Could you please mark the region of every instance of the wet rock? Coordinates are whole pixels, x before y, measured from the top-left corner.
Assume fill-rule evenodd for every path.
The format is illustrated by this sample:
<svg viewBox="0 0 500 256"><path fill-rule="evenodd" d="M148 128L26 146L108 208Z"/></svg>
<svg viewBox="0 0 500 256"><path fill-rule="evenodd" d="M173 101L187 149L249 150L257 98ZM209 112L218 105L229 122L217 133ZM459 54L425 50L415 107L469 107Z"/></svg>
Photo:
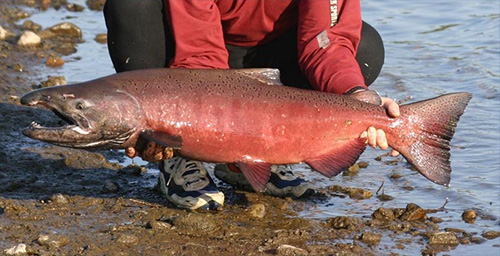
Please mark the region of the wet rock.
<svg viewBox="0 0 500 256"><path fill-rule="evenodd" d="M396 217L394 214L394 211L391 209L389 209L381 207L382 208L379 208L375 211L373 212L372 217L373 218L377 220L386 221L391 221L397 218Z"/></svg>
<svg viewBox="0 0 500 256"><path fill-rule="evenodd" d="M129 235L123 234L125 235L121 235L117 240L118 243L129 245L134 245L138 243L139 241L138 237L133 235Z"/></svg>
<svg viewBox="0 0 500 256"><path fill-rule="evenodd" d="M458 240L455 234L450 232L438 232L430 235L429 240L429 245L446 245L455 246L459 244Z"/></svg>
<svg viewBox="0 0 500 256"><path fill-rule="evenodd" d="M13 70L14 70L18 72L23 72L24 70L24 65L19 63L16 64L11 67Z"/></svg>
<svg viewBox="0 0 500 256"><path fill-rule="evenodd" d="M342 193L348 195L351 199L355 199L359 200L363 199L367 199L372 197L372 192L370 191L359 188L343 187L338 185L334 185L327 188L332 192L337 192Z"/></svg>
<svg viewBox="0 0 500 256"><path fill-rule="evenodd" d="M375 245L379 244L381 240L382 236L379 234L374 233L370 232L366 232L361 235L361 241L366 244Z"/></svg>
<svg viewBox="0 0 500 256"><path fill-rule="evenodd" d="M67 83L65 77L63 76L48 76L47 80L41 82L40 84L36 85L33 86L33 89L37 89L47 87L62 85L64 85Z"/></svg>
<svg viewBox="0 0 500 256"><path fill-rule="evenodd" d="M23 46L36 46L40 44L41 43L41 39L38 35L31 31L24 31L17 42L18 45Z"/></svg>
<svg viewBox="0 0 500 256"><path fill-rule="evenodd" d="M425 210L416 204L411 203L409 204L408 204L404 212L399 218L399 219L408 221L419 220L425 221L427 218L427 216Z"/></svg>
<svg viewBox="0 0 500 256"><path fill-rule="evenodd" d="M251 206L250 207L248 211L251 217L259 218L263 218L265 216L266 212L266 208L264 204L258 203Z"/></svg>
<svg viewBox="0 0 500 256"><path fill-rule="evenodd" d="M194 213L189 213L189 214L182 216L177 217L173 219L173 225L178 228L187 230L198 231L209 231L214 230L218 227L217 223L212 216L208 214Z"/></svg>
<svg viewBox="0 0 500 256"><path fill-rule="evenodd" d="M147 226L148 227L155 230L170 230L172 228L172 224L168 223L169 222L160 221L152 220L154 221L150 221Z"/></svg>
<svg viewBox="0 0 500 256"><path fill-rule="evenodd" d="M350 166L347 170L343 172L343 176L354 176L358 174L360 168L358 164L353 164L355 165Z"/></svg>
<svg viewBox="0 0 500 256"><path fill-rule="evenodd" d="M52 55L48 57L46 61L46 65L49 67L60 67L65 63L63 59L57 56L52 56Z"/></svg>
<svg viewBox="0 0 500 256"><path fill-rule="evenodd" d="M27 253L26 246L26 245L22 243L12 247L5 250L4 251L6 255L22 255Z"/></svg>
<svg viewBox="0 0 500 256"><path fill-rule="evenodd" d="M85 7L78 4L72 3L67 3L65 6L68 11L77 12L82 12L85 8Z"/></svg>
<svg viewBox="0 0 500 256"><path fill-rule="evenodd" d="M87 0L86 3L86 4L90 10L101 11L103 10L104 5L106 1L107 0Z"/></svg>
<svg viewBox="0 0 500 256"><path fill-rule="evenodd" d="M15 34L10 31L6 29L1 26L0 27L0 40L4 40L10 37L13 37L14 35Z"/></svg>
<svg viewBox="0 0 500 256"><path fill-rule="evenodd" d="M23 22L22 27L23 30L29 30L35 32L37 32L41 30L42 28L42 26L30 20L27 20Z"/></svg>
<svg viewBox="0 0 500 256"><path fill-rule="evenodd" d="M380 194L382 195L377 195L377 199L379 199L381 201L390 201L394 199L395 198L391 196L386 194Z"/></svg>
<svg viewBox="0 0 500 256"><path fill-rule="evenodd" d="M475 244L481 244L487 241L485 240L487 239L485 239L481 237L471 237L470 241Z"/></svg>
<svg viewBox="0 0 500 256"><path fill-rule="evenodd" d="M397 173L393 173L390 177L390 179L398 179L402 177L402 175Z"/></svg>
<svg viewBox="0 0 500 256"><path fill-rule="evenodd" d="M276 248L276 253L277 255L288 256L298 256L309 255L308 251L307 251L304 249L300 248L290 245L283 244L283 245L278 246L277 250Z"/></svg>
<svg viewBox="0 0 500 256"><path fill-rule="evenodd" d="M445 228L444 230L448 232L451 232L457 234L465 234L466 232L465 230L457 228Z"/></svg>
<svg viewBox="0 0 500 256"><path fill-rule="evenodd" d="M61 235L54 235L40 234L37 239L37 243L42 246L44 246L50 249L53 249L62 247L69 243L70 240L66 237Z"/></svg>
<svg viewBox="0 0 500 256"><path fill-rule="evenodd" d="M57 194L56 194L51 197L51 201L54 203L59 204L67 204L69 202L66 196L63 195L59 193Z"/></svg>
<svg viewBox="0 0 500 256"><path fill-rule="evenodd" d="M500 232L498 231L486 231L482 234L482 238L483 237L490 240L494 239L500 236Z"/></svg>
<svg viewBox="0 0 500 256"><path fill-rule="evenodd" d="M119 188L119 184L113 181L106 181L105 185L104 186L102 191L105 193L114 193L118 192Z"/></svg>
<svg viewBox="0 0 500 256"><path fill-rule="evenodd" d="M467 223L474 223L477 217L476 211L472 209L466 209L462 214L462 219Z"/></svg>
<svg viewBox="0 0 500 256"><path fill-rule="evenodd" d="M82 35L81 29L77 26L70 22L64 22L55 25L49 28L44 30L39 33L40 37L44 39L51 38L58 36L74 38L76 38L81 39Z"/></svg>
<svg viewBox="0 0 500 256"><path fill-rule="evenodd" d="M140 174L145 173L147 172L147 168L146 167L133 164L132 164L125 167L119 169L119 172L123 174L125 174L137 176L142 175Z"/></svg>
<svg viewBox="0 0 500 256"><path fill-rule="evenodd" d="M342 216L338 216L328 220L328 223L331 228L338 229L344 229L355 230L359 228L361 226L362 222L360 219L352 217Z"/></svg>
<svg viewBox="0 0 500 256"><path fill-rule="evenodd" d="M434 223L441 223L443 220L441 218L432 216L432 217L429 218L430 221Z"/></svg>
<svg viewBox="0 0 500 256"><path fill-rule="evenodd" d="M103 44L107 43L107 34L105 33L101 33L103 34L97 34L94 39L97 42Z"/></svg>

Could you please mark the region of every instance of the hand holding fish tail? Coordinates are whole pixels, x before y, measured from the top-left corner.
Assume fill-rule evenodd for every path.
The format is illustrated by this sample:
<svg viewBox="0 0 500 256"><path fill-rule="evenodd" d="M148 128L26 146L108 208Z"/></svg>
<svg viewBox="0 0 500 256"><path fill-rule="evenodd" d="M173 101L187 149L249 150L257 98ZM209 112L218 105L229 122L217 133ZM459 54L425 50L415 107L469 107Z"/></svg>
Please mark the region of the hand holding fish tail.
<svg viewBox="0 0 500 256"><path fill-rule="evenodd" d="M352 96L354 98L368 103L380 105L386 109L389 116L394 117L394 118L400 116L399 105L393 100L389 98L385 97L381 97L376 91L372 90L358 90L353 93ZM369 127L368 130L363 132L360 137L363 138L367 137L367 144L374 148L378 147L384 150L388 148L388 145L385 133L382 129L377 129L374 127ZM398 156L399 152L395 150L391 150L391 156Z"/></svg>

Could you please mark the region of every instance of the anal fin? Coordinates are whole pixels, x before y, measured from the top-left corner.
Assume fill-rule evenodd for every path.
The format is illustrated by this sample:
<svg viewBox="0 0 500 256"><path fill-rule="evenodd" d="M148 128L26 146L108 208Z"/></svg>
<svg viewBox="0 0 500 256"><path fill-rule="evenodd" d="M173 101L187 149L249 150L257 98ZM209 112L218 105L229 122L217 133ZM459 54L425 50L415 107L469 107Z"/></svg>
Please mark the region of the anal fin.
<svg viewBox="0 0 500 256"><path fill-rule="evenodd" d="M261 192L265 190L268 181L270 177L271 171L271 164L267 163L250 163L238 162L237 164L242 173L243 173L251 185L253 189L257 192Z"/></svg>
<svg viewBox="0 0 500 256"><path fill-rule="evenodd" d="M319 156L305 161L311 168L318 172L327 177L332 177L338 175L339 173L353 165L359 158L366 146L364 139L359 138L355 140L347 142L346 144L335 149L331 151L324 155Z"/></svg>

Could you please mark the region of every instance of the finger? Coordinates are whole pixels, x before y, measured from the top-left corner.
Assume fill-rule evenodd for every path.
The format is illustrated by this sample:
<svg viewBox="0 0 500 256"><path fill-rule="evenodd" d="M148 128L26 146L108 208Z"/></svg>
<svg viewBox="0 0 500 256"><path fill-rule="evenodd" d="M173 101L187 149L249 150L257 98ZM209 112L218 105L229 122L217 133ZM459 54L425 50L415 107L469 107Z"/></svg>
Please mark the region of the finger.
<svg viewBox="0 0 500 256"><path fill-rule="evenodd" d="M371 126L372 127L369 127L367 131L368 135L368 143L371 147L375 148L377 145L377 132L375 128Z"/></svg>
<svg viewBox="0 0 500 256"><path fill-rule="evenodd" d="M141 153L141 158L142 158L147 161L151 161L154 160L154 156L156 152L156 144L157 143L149 141L147 145L145 151L144 149Z"/></svg>
<svg viewBox="0 0 500 256"><path fill-rule="evenodd" d="M164 147L160 145L156 145L155 149L154 158L155 161L160 161L164 160Z"/></svg>
<svg viewBox="0 0 500 256"><path fill-rule="evenodd" d="M400 153L398 151L394 150L391 151L391 156L395 157L399 156Z"/></svg>
<svg viewBox="0 0 500 256"><path fill-rule="evenodd" d="M396 117L400 116L400 114L399 105L393 100L389 98L383 97L382 100L382 106L387 110L388 114L392 117Z"/></svg>
<svg viewBox="0 0 500 256"><path fill-rule="evenodd" d="M376 138L377 144L380 148L380 149L384 150L388 148L388 145L387 140L385 134L385 132L381 129L377 129L376 132Z"/></svg>
<svg viewBox="0 0 500 256"><path fill-rule="evenodd" d="M137 150L136 152L135 148L131 147L127 147L129 148L126 148L126 154L129 158L133 158L137 156Z"/></svg>

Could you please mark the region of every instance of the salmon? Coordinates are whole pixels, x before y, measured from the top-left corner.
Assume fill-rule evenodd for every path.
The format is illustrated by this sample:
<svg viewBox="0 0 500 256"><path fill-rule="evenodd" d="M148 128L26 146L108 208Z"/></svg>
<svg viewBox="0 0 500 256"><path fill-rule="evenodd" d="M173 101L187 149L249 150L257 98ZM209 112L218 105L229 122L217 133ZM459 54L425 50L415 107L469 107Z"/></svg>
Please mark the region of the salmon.
<svg viewBox="0 0 500 256"><path fill-rule="evenodd" d="M31 138L61 146L94 150L113 149L123 149L136 146L140 137L174 149L177 155L200 161L218 163L236 163L256 191L262 191L270 176L270 165L306 163L314 170L328 177L335 176L356 162L366 147L366 141L359 135L370 126L384 130L389 146L396 150L424 176L435 183L448 186L451 174L450 155L450 141L460 118L473 94L465 92L453 93L400 106L401 117L389 118L385 108L354 99L348 96L294 88L281 85L278 70L270 69L197 70L193 69L148 69L115 74L86 82L40 89L28 93L22 97L21 103L30 106L42 106L51 110L69 124L61 127L46 127L34 122L22 132Z"/></svg>

